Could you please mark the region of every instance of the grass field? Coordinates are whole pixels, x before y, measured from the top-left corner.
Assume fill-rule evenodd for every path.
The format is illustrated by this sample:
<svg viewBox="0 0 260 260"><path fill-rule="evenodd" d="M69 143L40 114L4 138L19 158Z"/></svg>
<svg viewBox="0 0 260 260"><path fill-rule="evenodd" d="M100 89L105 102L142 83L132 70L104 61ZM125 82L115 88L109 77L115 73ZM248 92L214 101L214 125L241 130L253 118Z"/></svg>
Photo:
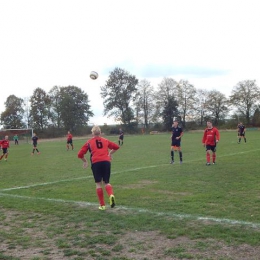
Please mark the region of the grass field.
<svg viewBox="0 0 260 260"><path fill-rule="evenodd" d="M32 145L28 144L11 145L8 162L0 161L0 259L120 259L124 260L135 259L260 259L260 131L247 131L248 143L237 144L236 132L221 132L221 140L217 148L217 165L205 166L205 151L201 143L202 133L185 133L182 139L183 165L178 164L178 153L175 154L175 164L170 166L170 134L125 136L124 145L113 155L111 180L116 198L116 208L112 209L107 205L107 211L99 211L94 182L90 168L83 170L81 161L77 157L77 152L84 143L84 139L74 140L75 150L66 151L66 140L41 141L38 146L42 154L31 156ZM110 140L117 142L117 136L110 136Z"/></svg>

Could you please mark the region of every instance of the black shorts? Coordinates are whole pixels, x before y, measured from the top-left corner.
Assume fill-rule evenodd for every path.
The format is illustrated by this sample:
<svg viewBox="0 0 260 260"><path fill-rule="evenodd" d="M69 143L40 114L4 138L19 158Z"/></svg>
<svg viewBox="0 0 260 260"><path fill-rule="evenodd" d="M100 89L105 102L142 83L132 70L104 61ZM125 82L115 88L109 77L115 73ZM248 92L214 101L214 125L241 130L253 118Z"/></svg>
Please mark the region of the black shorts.
<svg viewBox="0 0 260 260"><path fill-rule="evenodd" d="M91 168L93 173L94 179L96 183L103 181L105 183L109 183L110 177L111 167L111 163L108 161L100 161L102 162L97 162L93 164L92 164Z"/></svg>
<svg viewBox="0 0 260 260"><path fill-rule="evenodd" d="M122 136L121 134L119 137L120 140L123 140L124 138L123 134Z"/></svg>
<svg viewBox="0 0 260 260"><path fill-rule="evenodd" d="M73 143L72 140L71 138L71 140L67 140L67 144L72 144Z"/></svg>
<svg viewBox="0 0 260 260"><path fill-rule="evenodd" d="M36 148L37 147L37 143L33 143L33 147Z"/></svg>
<svg viewBox="0 0 260 260"><path fill-rule="evenodd" d="M180 139L176 140L178 139L173 139L175 140L172 140L171 146L181 147L179 146L181 146L181 142Z"/></svg>
<svg viewBox="0 0 260 260"><path fill-rule="evenodd" d="M216 145L211 146L213 145L206 145L206 151L211 150L212 152L216 152Z"/></svg>
<svg viewBox="0 0 260 260"><path fill-rule="evenodd" d="M238 132L238 136L240 136L244 137L245 135L244 131L243 133Z"/></svg>
<svg viewBox="0 0 260 260"><path fill-rule="evenodd" d="M3 154L4 154L8 153L8 149L6 148L2 148Z"/></svg>

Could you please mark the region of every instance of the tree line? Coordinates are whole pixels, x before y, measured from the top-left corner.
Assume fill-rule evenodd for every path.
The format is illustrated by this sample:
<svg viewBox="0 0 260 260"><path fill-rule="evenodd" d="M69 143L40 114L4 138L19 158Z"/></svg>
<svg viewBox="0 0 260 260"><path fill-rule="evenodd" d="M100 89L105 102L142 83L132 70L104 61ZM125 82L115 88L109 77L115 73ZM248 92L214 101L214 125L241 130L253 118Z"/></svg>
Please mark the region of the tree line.
<svg viewBox="0 0 260 260"><path fill-rule="evenodd" d="M160 82L156 88L146 79L138 80L136 76L121 68L116 67L113 71L110 72L106 83L102 86L100 95L103 100L104 110L104 115L110 117L130 131L140 127L148 129L158 126L163 130L170 130L173 118L177 118L181 122L183 127L188 129L191 124L195 128L205 125L205 121L211 119L215 125L224 125L229 119L235 122L242 121L247 125L256 126L260 126L260 90L255 80L245 80L237 83L233 88L230 96L226 97L224 94L217 90L198 89L187 80L183 80L177 81L172 78L166 77ZM49 131L58 133L62 130L68 130L78 133L87 127L91 117L94 116L87 93L81 89L75 86L69 86L61 87L55 86L48 92L40 88L36 88L30 97L23 99L12 95L8 96L5 102L5 109L1 114L1 124L6 128L12 129L27 128L33 128L42 132Z"/></svg>

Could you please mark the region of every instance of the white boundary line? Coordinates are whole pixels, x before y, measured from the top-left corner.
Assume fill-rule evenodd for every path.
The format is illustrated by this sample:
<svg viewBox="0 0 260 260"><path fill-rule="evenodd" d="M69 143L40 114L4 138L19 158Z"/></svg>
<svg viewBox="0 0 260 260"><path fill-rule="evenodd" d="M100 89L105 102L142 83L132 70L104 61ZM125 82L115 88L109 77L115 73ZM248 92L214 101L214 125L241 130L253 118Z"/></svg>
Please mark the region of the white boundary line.
<svg viewBox="0 0 260 260"><path fill-rule="evenodd" d="M88 176L86 176L68 179L58 180L57 181L41 183L24 186L21 186L9 188L0 189L0 192L13 190L17 190L30 188L39 186L43 186L50 185L63 182L69 182L71 181L84 179L93 178L92 174ZM110 174L126 173L124 172L136 171L144 169L160 167L164 166L168 166L170 164L161 164L159 165L155 165L140 167L130 169L118 172L113 172ZM260 149L253 149L255 150L245 151L229 154L218 156L218 158L226 157L231 156L235 156L235 155L247 153L252 152L259 151ZM185 161L185 163L189 163L198 161L204 159L194 159L196 160Z"/></svg>
<svg viewBox="0 0 260 260"><path fill-rule="evenodd" d="M245 225L250 226L254 228L260 228L260 223L256 223L245 221L236 220L228 219L224 218L224 219L220 218L208 217L197 216L188 214L179 214L171 212L157 212L146 209L135 208L121 207L120 206L116 207L123 210L127 210L140 212L146 212L152 214L166 216L170 216L182 219L194 219L200 221L210 221L220 223L225 223L235 225ZM25 199L36 200L42 200L55 202L66 203L72 203L80 205L91 206L97 205L98 204L87 202L75 201L71 200L55 199L50 198L34 197L24 196L2 193L1 192L6 191L24 189L39 186L51 185L57 183L64 182L68 182L72 181L77 180L92 178L92 176L81 177L77 178L67 179L50 182L43 183L17 187L2 189L0 191L0 196L5 197L21 198ZM137 171L143 169L153 168L170 165L168 164L162 164L160 165L154 165L142 167L135 168L123 171L117 172L111 174L124 173L122 172ZM247 153L250 152L259 151L260 149L253 149L255 150L246 151L219 156L220 157L234 156L234 155ZM195 160L187 161L187 163L197 161L200 159Z"/></svg>
<svg viewBox="0 0 260 260"><path fill-rule="evenodd" d="M159 216L168 216L177 218L182 219L189 219L203 222L204 221L210 221L218 223L223 223L233 225L241 225L248 226L254 228L260 228L260 223L255 223L247 221L234 220L225 218L204 217L188 214L179 214L172 212L158 212L147 209L137 208L133 208L121 206L117 206L114 210L116 210L117 213L117 209L122 210L129 211L133 211L139 213L147 213ZM35 197L16 195L1 193L0 192L0 196L5 197L9 197L22 199L35 200L41 200L58 203L63 203L76 204L82 206L88 207L89 206L94 206L98 207L98 204L96 203L87 202L70 200L56 199L51 198Z"/></svg>

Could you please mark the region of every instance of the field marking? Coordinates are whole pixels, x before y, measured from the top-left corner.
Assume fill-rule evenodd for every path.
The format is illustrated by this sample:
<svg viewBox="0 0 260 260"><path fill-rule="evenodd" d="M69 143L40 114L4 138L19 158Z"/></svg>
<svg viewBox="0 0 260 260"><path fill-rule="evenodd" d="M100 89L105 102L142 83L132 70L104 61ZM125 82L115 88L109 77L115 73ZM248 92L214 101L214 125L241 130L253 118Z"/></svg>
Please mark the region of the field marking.
<svg viewBox="0 0 260 260"><path fill-rule="evenodd" d="M118 210L132 211L139 213L147 213L159 216L167 216L182 219L189 219L199 221L208 221L233 225L241 225L248 226L254 228L260 228L260 223L257 223L246 221L237 220L224 218L206 217L189 214L180 214L172 212L159 212L153 211L148 209L136 208L121 206L115 206L117 207L111 211L116 210L114 211L118 212ZM87 207L89 206L93 206L98 207L99 205L100 204L83 201L66 200L60 199L47 198L39 197L35 197L16 195L4 193L0 193L0 196L5 197L9 197L22 199L35 200L41 200L58 203L65 203L74 204Z"/></svg>
<svg viewBox="0 0 260 260"><path fill-rule="evenodd" d="M48 182L35 184L23 186L21 186L9 188L0 189L0 192L6 191L17 190L30 188L39 186L43 186L50 185L63 182L69 182L71 181L84 179L93 178L92 174L88 176L85 176L74 178L59 180L51 182ZM128 172L132 171L136 171L144 169L159 167L165 165L169 165L167 164L163 164L159 165L155 165L142 167L134 168L122 171L114 172L110 173L114 175L115 174Z"/></svg>
<svg viewBox="0 0 260 260"><path fill-rule="evenodd" d="M0 189L0 192L7 191L25 189L40 186L45 186L63 182L69 182L71 181L84 179L93 178L92 174L88 176L86 176L80 177L67 179L59 180L51 182L49 182L34 184L25 186L21 186L9 188ZM140 167L130 169L122 171L113 172L110 174L126 173L124 172L136 171L144 169L160 167L170 165L168 164L162 164L158 165L155 165ZM243 151L236 153L227 154L223 155L219 155L218 158L233 156L246 153L258 151L260 150L260 148L258 149L256 149L247 151ZM185 163L195 162L197 161L204 160L199 158L193 160L185 161Z"/></svg>

